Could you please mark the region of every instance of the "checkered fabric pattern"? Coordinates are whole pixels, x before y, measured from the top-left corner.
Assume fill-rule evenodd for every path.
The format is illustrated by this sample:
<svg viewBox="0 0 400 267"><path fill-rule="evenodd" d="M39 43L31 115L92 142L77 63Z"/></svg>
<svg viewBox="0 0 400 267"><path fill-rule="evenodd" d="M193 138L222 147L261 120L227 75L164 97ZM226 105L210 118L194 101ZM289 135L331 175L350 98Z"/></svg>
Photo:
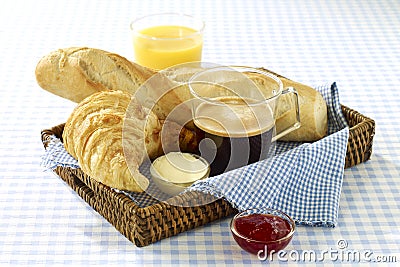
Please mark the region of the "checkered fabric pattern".
<svg viewBox="0 0 400 267"><path fill-rule="evenodd" d="M346 148L348 137L348 127L340 131L312 144L307 143L267 160L247 166L237 171L233 171L219 176L211 178L207 181L197 183L193 188L202 191L207 191L214 195L227 199L232 205L240 210L259 207L267 207L284 211L299 224L318 226L327 226L332 227L336 225L343 176Z"/></svg>
<svg viewBox="0 0 400 267"><path fill-rule="evenodd" d="M328 115L328 135L334 133L343 128L347 126L347 122L342 113L340 101L339 96L339 91L336 82L334 84L328 85L316 86L315 89L319 91L327 103Z"/></svg>
<svg viewBox="0 0 400 267"><path fill-rule="evenodd" d="M42 161L41 165L46 169L53 170L58 166L75 168L79 168L78 161L74 158L66 151L64 146L60 139L54 136L50 136L50 140L46 140L47 144L47 148L45 153L42 157Z"/></svg>

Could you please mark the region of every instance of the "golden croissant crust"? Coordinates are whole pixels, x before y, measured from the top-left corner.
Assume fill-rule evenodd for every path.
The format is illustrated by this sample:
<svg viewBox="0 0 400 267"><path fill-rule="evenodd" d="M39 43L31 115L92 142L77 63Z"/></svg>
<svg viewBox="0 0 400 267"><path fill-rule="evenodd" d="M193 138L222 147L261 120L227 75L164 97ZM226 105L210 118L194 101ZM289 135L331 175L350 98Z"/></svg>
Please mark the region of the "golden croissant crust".
<svg viewBox="0 0 400 267"><path fill-rule="evenodd" d="M145 190L149 184L148 179L139 172L139 168L146 154L145 133L145 125L148 133L158 132L161 127L157 117L150 111L145 109L133 98L127 93L120 91L103 91L92 95L83 100L74 110L66 122L63 134L63 139L66 150L77 159L82 171L94 179L111 187L123 190L138 192ZM135 113L129 117L129 121L125 122L125 114L128 106L134 107ZM124 148L123 143L123 131L129 145ZM130 156L129 169L126 161L124 152ZM124 128L124 121L126 124Z"/></svg>

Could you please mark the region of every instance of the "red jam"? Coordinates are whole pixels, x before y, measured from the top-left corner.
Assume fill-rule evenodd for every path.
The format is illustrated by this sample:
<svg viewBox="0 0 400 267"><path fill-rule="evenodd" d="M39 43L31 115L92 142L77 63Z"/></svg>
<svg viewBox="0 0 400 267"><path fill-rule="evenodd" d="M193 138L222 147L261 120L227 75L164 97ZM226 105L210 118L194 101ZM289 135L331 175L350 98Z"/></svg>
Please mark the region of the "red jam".
<svg viewBox="0 0 400 267"><path fill-rule="evenodd" d="M274 241L280 239L286 236L291 231L291 227L288 221L278 216L267 214L251 214L241 217L237 218L234 226L238 233L245 237L253 240L262 241L267 241L265 242Z"/></svg>
<svg viewBox="0 0 400 267"><path fill-rule="evenodd" d="M278 216L270 214L252 214L236 218L233 226L235 230L240 236L234 234L235 239L241 247L251 253L256 254L261 250L265 251L266 247L270 253L273 249L276 252L284 248L291 240L291 235L288 239L279 240L289 235L292 230L291 224L286 220Z"/></svg>

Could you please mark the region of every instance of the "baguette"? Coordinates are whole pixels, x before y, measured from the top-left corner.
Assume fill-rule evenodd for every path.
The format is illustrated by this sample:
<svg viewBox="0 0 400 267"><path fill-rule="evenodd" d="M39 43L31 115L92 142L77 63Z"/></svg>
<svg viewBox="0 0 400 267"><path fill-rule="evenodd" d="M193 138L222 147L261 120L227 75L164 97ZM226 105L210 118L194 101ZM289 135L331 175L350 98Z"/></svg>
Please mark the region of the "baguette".
<svg viewBox="0 0 400 267"><path fill-rule="evenodd" d="M60 49L51 52L40 60L37 65L35 71L36 79L40 87L54 94L78 103L87 97L95 93L102 91L118 90L126 92L132 95L139 94L142 103L150 99L146 106L151 109L157 115L159 119L166 119L173 108L184 101L176 90L169 90L176 86L176 85L161 73L155 71L137 64L117 54L98 49L85 47L69 47L71 48ZM146 85L138 94L137 90L147 81Z"/></svg>
<svg viewBox="0 0 400 267"><path fill-rule="evenodd" d="M78 103L87 97L99 91L118 90L124 91L132 94L150 77L155 73L154 71L134 63L119 55L98 49L85 47L71 47L53 51L41 58L36 67L35 72L36 79L40 87L54 94Z"/></svg>

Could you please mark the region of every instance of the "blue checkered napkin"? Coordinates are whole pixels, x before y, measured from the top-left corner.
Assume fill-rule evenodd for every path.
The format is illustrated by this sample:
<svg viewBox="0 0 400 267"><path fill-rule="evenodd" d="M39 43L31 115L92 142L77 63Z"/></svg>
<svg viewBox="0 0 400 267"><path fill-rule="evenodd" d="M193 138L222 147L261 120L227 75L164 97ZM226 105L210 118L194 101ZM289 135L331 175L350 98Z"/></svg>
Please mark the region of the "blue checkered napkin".
<svg viewBox="0 0 400 267"><path fill-rule="evenodd" d="M50 140L49 140L47 145L45 154L42 156L42 160L41 165L46 169L50 170L54 170L58 166L75 168L79 168L78 161L69 154L65 149L63 144L60 139L55 136L50 136Z"/></svg>
<svg viewBox="0 0 400 267"><path fill-rule="evenodd" d="M67 167L76 169L80 168L78 161L69 154L65 149L63 144L60 139L55 136L50 136L50 140L45 142L48 142L45 153L42 158L41 166L45 168L45 170L54 170L58 166ZM159 201L146 192L137 193L135 192L127 192L115 189L112 189L117 192L126 194L128 196L140 207L146 207L154 204L159 203ZM145 176L150 177L149 169L149 165L144 164L141 167L141 171ZM150 189L149 187L150 193L157 190L154 184L152 183ZM155 194L162 197L167 198L164 196L159 192L154 193Z"/></svg>
<svg viewBox="0 0 400 267"><path fill-rule="evenodd" d="M57 166L66 167L77 169L80 168L78 161L74 158L66 151L64 146L60 139L53 135L48 142L46 139L47 145L46 150L42 158L41 166L45 168L45 170L54 170ZM141 173L150 179L150 185L146 192L132 192L124 191L112 188L115 192L122 193L130 197L133 202L140 207L145 207L150 206L156 204L160 202L160 200L168 199L171 196L162 193L152 181L149 169L150 164L147 161L140 166ZM157 198L152 197L157 195Z"/></svg>
<svg viewBox="0 0 400 267"><path fill-rule="evenodd" d="M196 183L189 189L210 193L218 197L223 197L237 209L242 210L258 207L266 207L278 209L285 212L295 220L297 224L334 227L337 223L338 211L349 131L341 110L336 84L316 87L321 92L328 105L328 126L330 135L314 143L295 144L295 149L291 143L278 142L276 150L282 152L272 158L220 175Z"/></svg>
<svg viewBox="0 0 400 267"><path fill-rule="evenodd" d="M332 134L348 126L345 118L342 112L341 106L339 98L339 91L336 83L329 85L324 85L315 87L316 90L320 92L327 104L328 114L328 134Z"/></svg>

